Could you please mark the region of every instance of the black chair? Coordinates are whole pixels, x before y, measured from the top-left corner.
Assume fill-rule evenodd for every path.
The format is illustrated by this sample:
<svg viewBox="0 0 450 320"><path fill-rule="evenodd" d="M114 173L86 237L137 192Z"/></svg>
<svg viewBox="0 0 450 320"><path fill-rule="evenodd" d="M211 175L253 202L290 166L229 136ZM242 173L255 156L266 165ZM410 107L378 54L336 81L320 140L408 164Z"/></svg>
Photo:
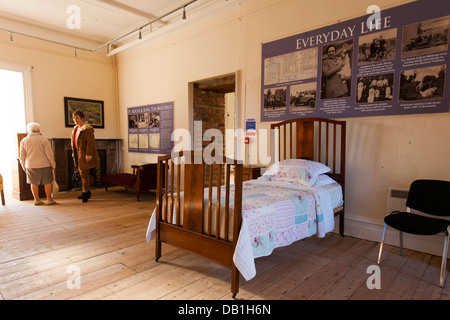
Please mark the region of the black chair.
<svg viewBox="0 0 450 320"><path fill-rule="evenodd" d="M406 212L394 211L384 218L385 225L383 230L378 259L378 264L380 264L387 226L389 226L400 231L400 247L401 253L403 256L403 232L419 235L433 235L445 232L444 244L440 277L440 286L444 288L445 279L449 234L450 220L436 218L436 216L450 216L450 182L438 180L416 180L411 184L408 195L406 205L407 207ZM419 214L411 213L411 209L421 212Z"/></svg>

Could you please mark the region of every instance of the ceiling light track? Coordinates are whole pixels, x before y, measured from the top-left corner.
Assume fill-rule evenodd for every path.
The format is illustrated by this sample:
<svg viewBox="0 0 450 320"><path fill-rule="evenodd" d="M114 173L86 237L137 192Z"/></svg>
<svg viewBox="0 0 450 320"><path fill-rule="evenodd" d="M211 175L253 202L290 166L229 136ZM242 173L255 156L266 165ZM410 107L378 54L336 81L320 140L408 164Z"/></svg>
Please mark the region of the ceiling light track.
<svg viewBox="0 0 450 320"><path fill-rule="evenodd" d="M10 37L10 42L12 43L14 42L13 35L19 35L47 42L56 44L69 47L75 49L83 50L88 51L92 51L94 50L84 48L82 47L71 45L64 43L36 36L23 33L10 30L2 28L0 28L0 31L4 31L9 33Z"/></svg>
<svg viewBox="0 0 450 320"><path fill-rule="evenodd" d="M36 36L10 30L4 28L0 28L0 32L1 31L9 32L10 42L14 43L13 36L14 34L23 36L43 41L68 47L74 49L74 56L77 56L76 50L79 50L91 52L95 52L105 47L106 47L108 53L112 44L122 39L135 33L137 33L140 40L142 37L141 30L146 27L151 25L156 22L161 20L166 17L176 12L176 11L183 10L183 20L187 19L186 18L186 7L199 0L191 0L177 8L149 22L134 30L123 35L93 49L89 49L60 42L48 39L43 38Z"/></svg>
<svg viewBox="0 0 450 320"><path fill-rule="evenodd" d="M138 28L108 42L94 49L93 51L96 51L104 47L114 43L134 33L138 32L140 33L142 29L170 15L179 10L183 9L184 14L183 15L183 19L185 19L185 8L189 5L199 0L191 0L183 5L159 17L145 24Z"/></svg>

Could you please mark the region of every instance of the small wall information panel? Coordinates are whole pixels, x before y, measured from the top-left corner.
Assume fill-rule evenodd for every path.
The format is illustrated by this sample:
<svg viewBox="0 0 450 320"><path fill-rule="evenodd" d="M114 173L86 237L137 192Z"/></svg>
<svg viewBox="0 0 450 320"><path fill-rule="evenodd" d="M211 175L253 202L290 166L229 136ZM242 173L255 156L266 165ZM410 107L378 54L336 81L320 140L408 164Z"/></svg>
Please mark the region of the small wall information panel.
<svg viewBox="0 0 450 320"><path fill-rule="evenodd" d="M173 131L173 102L172 102L128 108L128 152L135 152L166 154L172 153L173 143L171 140L171 135Z"/></svg>
<svg viewBox="0 0 450 320"><path fill-rule="evenodd" d="M267 43L262 45L261 121L278 121L301 117L317 117L338 118L428 113L443 113L449 111L450 89L448 78L450 6L448 0L429 0L415 2L385 10L374 10L368 15Z"/></svg>

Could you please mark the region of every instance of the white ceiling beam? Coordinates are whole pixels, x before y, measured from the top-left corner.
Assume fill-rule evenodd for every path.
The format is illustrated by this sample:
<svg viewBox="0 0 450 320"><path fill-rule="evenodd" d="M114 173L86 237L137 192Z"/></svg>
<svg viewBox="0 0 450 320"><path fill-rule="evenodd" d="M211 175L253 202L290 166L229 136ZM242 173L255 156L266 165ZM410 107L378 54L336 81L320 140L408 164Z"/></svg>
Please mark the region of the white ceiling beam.
<svg viewBox="0 0 450 320"><path fill-rule="evenodd" d="M155 19L158 17L152 14L135 8L119 2L114 0L97 0L95 1L101 2L128 12L147 18L151 20ZM165 25L167 24L167 22L162 20L157 21Z"/></svg>
<svg viewBox="0 0 450 320"><path fill-rule="evenodd" d="M208 18L211 18L216 15L224 12L240 4L240 1L219 1L205 6L205 3L198 12L190 13L188 12L186 20L181 19L170 24L155 31L142 35L142 39L138 39L122 44L115 48L107 52L107 56L111 56L136 46L147 44L160 38L171 34Z"/></svg>

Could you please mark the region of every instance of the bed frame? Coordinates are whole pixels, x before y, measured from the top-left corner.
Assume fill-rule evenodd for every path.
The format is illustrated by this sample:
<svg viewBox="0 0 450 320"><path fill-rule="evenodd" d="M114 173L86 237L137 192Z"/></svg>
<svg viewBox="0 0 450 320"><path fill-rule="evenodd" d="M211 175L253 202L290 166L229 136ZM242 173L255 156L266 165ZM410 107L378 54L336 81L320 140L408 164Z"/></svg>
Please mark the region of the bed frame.
<svg viewBox="0 0 450 320"><path fill-rule="evenodd" d="M233 262L233 254L236 246L241 223L242 201L242 165L239 161L221 157L222 163L211 163L193 152L180 151L179 153L158 157L156 215L156 235L155 258L157 262L161 256L161 246L163 242L183 249L231 269L231 290L234 299L239 289L239 273ZM331 168L330 176L340 184L345 191L345 153L346 125L344 121L315 118L302 118L285 121L271 125L272 139L272 159L279 160L291 158L300 158L322 162ZM225 186L225 203L220 204L220 196L216 208L225 205L225 213L213 208L213 187ZM229 218L230 194L230 186L233 182L235 195L233 216ZM339 232L344 235L344 206L334 212L340 216ZM221 234L214 230L225 230ZM183 199L177 196L184 193Z"/></svg>

